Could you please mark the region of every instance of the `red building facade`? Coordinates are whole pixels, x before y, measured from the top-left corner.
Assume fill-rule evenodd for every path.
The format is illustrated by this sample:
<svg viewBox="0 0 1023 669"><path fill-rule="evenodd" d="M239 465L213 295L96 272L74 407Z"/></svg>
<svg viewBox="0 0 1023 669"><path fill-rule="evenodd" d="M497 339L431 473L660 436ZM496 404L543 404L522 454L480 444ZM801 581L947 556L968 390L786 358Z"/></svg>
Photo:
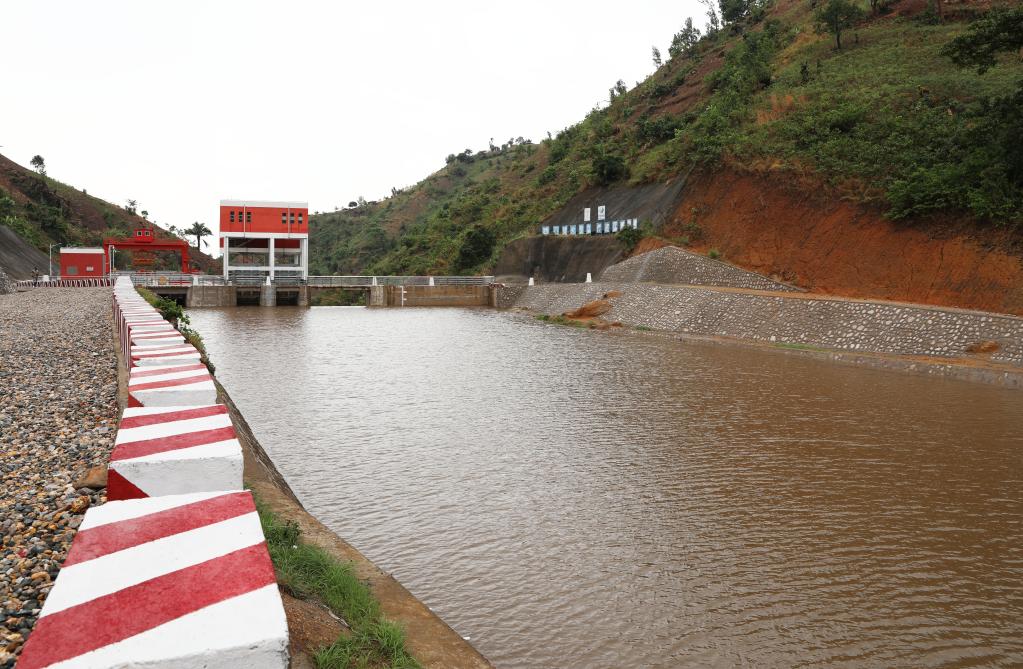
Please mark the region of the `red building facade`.
<svg viewBox="0 0 1023 669"><path fill-rule="evenodd" d="M221 200L220 205L219 224L224 276L228 279L266 280L277 281L283 279L305 280L308 276L308 204L303 202L238 200Z"/></svg>

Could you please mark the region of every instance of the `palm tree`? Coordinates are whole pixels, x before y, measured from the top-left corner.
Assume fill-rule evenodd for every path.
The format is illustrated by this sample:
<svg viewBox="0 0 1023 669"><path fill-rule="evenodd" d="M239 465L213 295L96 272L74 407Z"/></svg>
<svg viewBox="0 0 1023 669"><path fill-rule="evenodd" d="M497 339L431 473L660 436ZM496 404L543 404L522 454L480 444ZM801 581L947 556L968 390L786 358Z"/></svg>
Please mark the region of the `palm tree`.
<svg viewBox="0 0 1023 669"><path fill-rule="evenodd" d="M204 224L199 222L194 222L192 226L179 232L187 236L196 236L196 249L200 251L200 243L206 243L207 247L209 242L203 242L202 237L212 235L212 231Z"/></svg>

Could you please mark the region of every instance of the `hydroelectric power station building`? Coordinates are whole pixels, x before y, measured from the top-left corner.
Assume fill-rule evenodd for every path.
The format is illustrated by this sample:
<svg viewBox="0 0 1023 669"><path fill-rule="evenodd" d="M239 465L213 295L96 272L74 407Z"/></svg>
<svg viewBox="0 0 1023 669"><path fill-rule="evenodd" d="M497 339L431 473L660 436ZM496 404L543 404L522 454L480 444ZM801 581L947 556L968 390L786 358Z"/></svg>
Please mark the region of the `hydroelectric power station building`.
<svg viewBox="0 0 1023 669"><path fill-rule="evenodd" d="M308 278L309 231L308 224L308 204L303 202L238 200L222 200L220 204L219 235L223 259L223 272L225 279L240 283L255 282L264 283L269 278L271 282L280 283L298 282Z"/></svg>

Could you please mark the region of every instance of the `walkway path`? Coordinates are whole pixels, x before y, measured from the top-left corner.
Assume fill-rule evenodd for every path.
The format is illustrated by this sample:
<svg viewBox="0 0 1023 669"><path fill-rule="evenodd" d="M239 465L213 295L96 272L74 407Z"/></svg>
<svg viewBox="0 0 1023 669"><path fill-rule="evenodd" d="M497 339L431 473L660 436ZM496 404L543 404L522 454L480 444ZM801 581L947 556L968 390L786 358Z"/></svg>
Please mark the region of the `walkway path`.
<svg viewBox="0 0 1023 669"><path fill-rule="evenodd" d="M105 463L113 446L118 411L116 362L110 317L110 288L89 289L55 289L0 295L0 669L12 668L23 641L32 627L86 508L103 500L103 492L74 485L91 466Z"/></svg>

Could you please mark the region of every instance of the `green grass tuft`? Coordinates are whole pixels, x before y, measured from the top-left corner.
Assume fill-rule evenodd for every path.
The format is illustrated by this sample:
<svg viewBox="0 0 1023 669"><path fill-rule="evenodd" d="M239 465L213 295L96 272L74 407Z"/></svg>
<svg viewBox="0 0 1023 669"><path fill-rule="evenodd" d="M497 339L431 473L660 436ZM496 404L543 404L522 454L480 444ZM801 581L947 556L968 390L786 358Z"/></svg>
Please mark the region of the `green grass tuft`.
<svg viewBox="0 0 1023 669"><path fill-rule="evenodd" d="M299 526L291 521L283 522L272 513L267 506L257 500L257 509L279 584L299 598L319 600L346 622L352 631L331 645L316 652L314 658L319 669L348 669L352 667L414 669L420 666L406 649L404 632L398 625L383 618L378 602L369 589L355 574L351 563L341 562L322 549L302 541Z"/></svg>

